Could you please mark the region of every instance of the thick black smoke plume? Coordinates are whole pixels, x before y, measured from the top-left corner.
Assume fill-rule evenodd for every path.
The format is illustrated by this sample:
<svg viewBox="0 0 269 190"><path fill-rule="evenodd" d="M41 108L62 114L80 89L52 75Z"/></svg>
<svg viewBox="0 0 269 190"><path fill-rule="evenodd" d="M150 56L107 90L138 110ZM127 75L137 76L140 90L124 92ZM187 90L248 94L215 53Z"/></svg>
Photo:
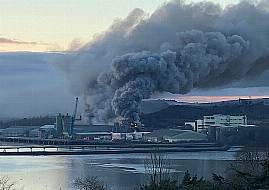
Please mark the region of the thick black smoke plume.
<svg viewBox="0 0 269 190"><path fill-rule="evenodd" d="M131 12L128 17L121 21L117 21L104 33L81 49L68 65L67 71L72 74L71 80L73 88L77 87L78 92L84 96L87 107L87 113L94 116L98 121L108 122L117 117L122 117L137 121L139 120L141 100L149 98L156 92L168 92L182 94L189 92L193 88L200 88L226 84L235 80L239 80L249 75L257 75L269 67L268 59L269 55L269 7L267 1L252 2L246 1L224 8L217 4L206 2L188 4L182 1L172 1L162 6L148 17L142 10L137 9Z"/></svg>

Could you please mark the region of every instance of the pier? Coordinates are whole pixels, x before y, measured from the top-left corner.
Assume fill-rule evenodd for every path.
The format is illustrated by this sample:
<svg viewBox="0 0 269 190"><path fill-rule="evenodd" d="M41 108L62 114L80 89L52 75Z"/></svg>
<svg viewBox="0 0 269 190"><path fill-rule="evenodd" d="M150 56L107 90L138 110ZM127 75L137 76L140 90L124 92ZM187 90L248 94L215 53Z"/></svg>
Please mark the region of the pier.
<svg viewBox="0 0 269 190"><path fill-rule="evenodd" d="M33 144L10 146L0 146L0 156L23 156L27 155L31 156L50 155L81 155L104 154L117 154L140 153L163 152L188 152L211 151L225 151L229 149L229 147L213 143L156 143L150 143L110 142L99 143L93 142L86 144L79 144L82 142L74 142L67 141L64 143L58 143L64 141L40 140L39 142L52 143L50 144ZM31 139L12 139L19 143L26 142L34 142L37 140Z"/></svg>

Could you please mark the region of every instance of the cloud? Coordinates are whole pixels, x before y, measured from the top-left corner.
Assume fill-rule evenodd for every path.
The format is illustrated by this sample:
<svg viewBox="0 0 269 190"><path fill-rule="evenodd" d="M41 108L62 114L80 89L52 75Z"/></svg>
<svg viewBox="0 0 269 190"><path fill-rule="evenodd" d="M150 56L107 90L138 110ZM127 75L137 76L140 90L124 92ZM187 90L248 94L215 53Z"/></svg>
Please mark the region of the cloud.
<svg viewBox="0 0 269 190"><path fill-rule="evenodd" d="M167 92L178 94L185 94L196 88L204 89L227 85L245 80L248 85L253 77L259 77L264 71L269 70L268 62L269 58L269 21L269 10L266 9L267 1L242 1L241 3L223 8L218 4L210 2L188 3L180 0L168 2L149 15L138 8L134 10L124 19L115 21L112 26L80 49L69 58L62 61L62 66L71 85L80 95L84 96L87 109L86 113L102 122L109 122L118 117L122 117L132 120L139 120L142 99L147 99L156 93ZM260 82L267 82L260 78Z"/></svg>
<svg viewBox="0 0 269 190"><path fill-rule="evenodd" d="M26 45L50 45L50 44L41 42L37 42L31 41L33 42L26 41L22 41L14 39L4 38L6 37L0 37L0 43L5 44L11 44Z"/></svg>
<svg viewBox="0 0 269 190"><path fill-rule="evenodd" d="M73 105L74 97L69 91L64 78L59 73L50 63L50 60L55 60L57 56L61 56L61 54L51 53L21 52L0 52L0 107L5 108L5 112L0 112L0 118L27 117L46 115L54 115L58 113L65 113L73 111Z"/></svg>

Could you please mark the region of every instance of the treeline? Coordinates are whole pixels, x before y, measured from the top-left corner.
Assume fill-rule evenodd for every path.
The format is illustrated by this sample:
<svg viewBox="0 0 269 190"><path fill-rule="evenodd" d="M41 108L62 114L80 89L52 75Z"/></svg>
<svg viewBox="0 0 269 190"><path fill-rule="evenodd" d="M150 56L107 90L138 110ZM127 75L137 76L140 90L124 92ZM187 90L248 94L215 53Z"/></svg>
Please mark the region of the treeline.
<svg viewBox="0 0 269 190"><path fill-rule="evenodd" d="M52 124L51 125L55 123L55 117L49 116L42 116L38 117L25 118L17 119L12 119L1 121L0 122L0 128L5 128L13 126L40 126L48 124Z"/></svg>

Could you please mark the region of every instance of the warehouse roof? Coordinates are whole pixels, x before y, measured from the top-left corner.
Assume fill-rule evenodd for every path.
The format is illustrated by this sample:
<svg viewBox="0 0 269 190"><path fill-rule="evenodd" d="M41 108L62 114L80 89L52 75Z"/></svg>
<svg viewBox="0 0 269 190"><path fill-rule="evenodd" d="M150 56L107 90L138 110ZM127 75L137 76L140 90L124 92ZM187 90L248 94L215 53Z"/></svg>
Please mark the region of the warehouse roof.
<svg viewBox="0 0 269 190"><path fill-rule="evenodd" d="M200 133L192 131L186 131L182 133L171 137L171 139L175 139L188 140L205 140L207 139L207 135Z"/></svg>

